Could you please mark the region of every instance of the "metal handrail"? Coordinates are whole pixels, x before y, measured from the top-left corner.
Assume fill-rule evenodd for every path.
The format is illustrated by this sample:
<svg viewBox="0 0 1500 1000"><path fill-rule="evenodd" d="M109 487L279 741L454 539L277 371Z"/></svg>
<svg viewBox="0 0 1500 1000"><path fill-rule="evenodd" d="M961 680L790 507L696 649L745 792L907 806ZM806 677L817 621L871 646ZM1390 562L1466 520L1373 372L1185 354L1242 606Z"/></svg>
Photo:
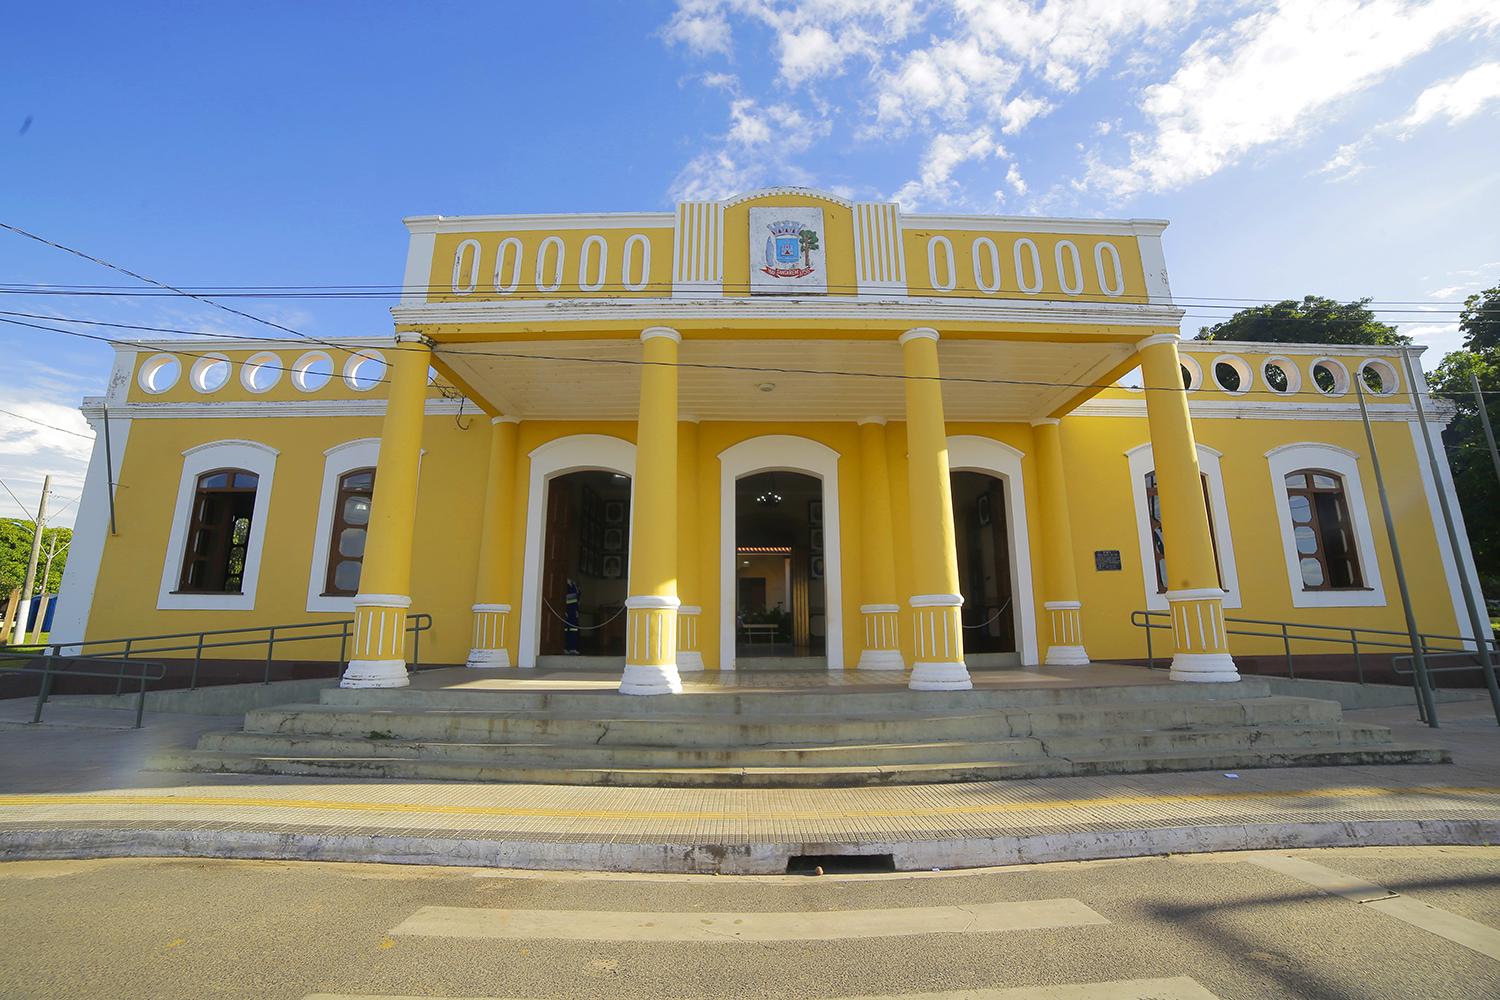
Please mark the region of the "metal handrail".
<svg viewBox="0 0 1500 1000"><path fill-rule="evenodd" d="M0 675L22 673L43 675L31 724L40 723L44 704L49 700L53 678L60 674L67 677L87 677L117 680L117 696L126 679L139 681L136 697L136 716L133 728L142 728L147 681L160 681L166 677L166 664L146 661L96 658L80 658L89 663L114 663L119 668L113 672L56 669L56 664L67 658L6 653L0 653L0 658L25 660L29 662L40 659L43 665L0 668ZM137 673L127 675L124 669L129 666L142 668ZM156 668L154 672L147 672L152 667Z"/></svg>
<svg viewBox="0 0 1500 1000"><path fill-rule="evenodd" d="M279 644L338 639L340 643L338 663L345 663L348 643L353 634L354 618L328 621L283 624L105 639L52 643L27 648L34 650L34 655L63 659L108 660L131 660L137 656L192 651L194 655L188 688L195 691L204 650L265 645L265 669L262 683L269 684L275 648ZM420 666L420 635L432 629L432 616L426 613L406 614L406 632L412 636L412 655L409 665L412 670ZM148 644L182 639L181 644L161 646ZM96 653L84 652L86 647L109 647ZM117 695L123 690L123 679L117 685ZM63 650L79 650L67 654ZM318 630L306 635L307 630Z"/></svg>
<svg viewBox="0 0 1500 1000"><path fill-rule="evenodd" d="M1330 643L1352 648L1358 684L1366 684L1361 647L1404 650L1406 655L1391 656L1392 670L1399 674L1415 673L1396 668L1397 661L1411 662L1414 658L1411 636L1405 631L1233 617L1223 617L1225 635L1281 639L1288 678L1297 679L1291 648L1292 641ZM1466 646L1478 644L1472 637L1418 633L1417 638L1426 659L1477 655ZM1170 611L1137 611L1131 613L1131 624L1144 630L1147 649L1147 666L1156 669L1151 634L1155 630L1171 630ZM1435 707L1427 707L1419 689L1417 700L1419 715L1423 722L1436 727ZM1235 628L1230 625L1271 626L1274 631ZM1482 637L1478 640L1491 650L1497 648L1494 638ZM1451 671L1468 667L1428 668L1428 672ZM1500 700L1494 706L1500 723ZM1164 624L1157 622L1152 618L1169 620ZM1481 663L1471 669L1484 669ZM1494 685L1491 681L1492 701Z"/></svg>

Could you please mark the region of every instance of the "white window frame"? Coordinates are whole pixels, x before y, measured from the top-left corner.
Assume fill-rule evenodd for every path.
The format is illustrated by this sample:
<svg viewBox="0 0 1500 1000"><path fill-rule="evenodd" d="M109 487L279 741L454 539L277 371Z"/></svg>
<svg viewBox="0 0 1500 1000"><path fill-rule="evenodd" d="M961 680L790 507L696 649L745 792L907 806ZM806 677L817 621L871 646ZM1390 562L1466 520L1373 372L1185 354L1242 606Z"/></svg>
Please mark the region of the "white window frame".
<svg viewBox="0 0 1500 1000"><path fill-rule="evenodd" d="M159 610L254 610L278 450L258 442L234 439L207 443L185 450L177 498L169 533L157 604ZM240 593L177 593L199 476L218 468L237 468L256 474L258 478Z"/></svg>
<svg viewBox="0 0 1500 1000"><path fill-rule="evenodd" d="M324 595L325 587L332 528L338 494L338 485L342 476L355 469L377 466L380 438L367 438L349 441L325 450L325 460L311 560L306 609L310 612L341 612L352 616L354 612L354 595Z"/></svg>
<svg viewBox="0 0 1500 1000"><path fill-rule="evenodd" d="M1237 610L1243 606L1222 471L1222 453L1203 444L1196 444L1200 472L1207 477L1210 510L1224 591L1223 607ZM1158 592L1155 568L1155 556L1145 492L1145 475L1155 471L1154 452L1150 441L1126 451L1130 490L1136 514L1143 589L1147 610L1164 611L1168 609L1166 594Z"/></svg>
<svg viewBox="0 0 1500 1000"><path fill-rule="evenodd" d="M1266 453L1283 549L1292 606L1299 608L1379 607L1387 605L1360 473L1357 453L1331 444L1312 442L1299 442L1278 447ZM1293 528L1285 482L1285 476L1299 469L1320 469L1332 471L1343 479L1346 504L1350 515L1364 588L1355 590L1311 590L1304 586L1294 539Z"/></svg>

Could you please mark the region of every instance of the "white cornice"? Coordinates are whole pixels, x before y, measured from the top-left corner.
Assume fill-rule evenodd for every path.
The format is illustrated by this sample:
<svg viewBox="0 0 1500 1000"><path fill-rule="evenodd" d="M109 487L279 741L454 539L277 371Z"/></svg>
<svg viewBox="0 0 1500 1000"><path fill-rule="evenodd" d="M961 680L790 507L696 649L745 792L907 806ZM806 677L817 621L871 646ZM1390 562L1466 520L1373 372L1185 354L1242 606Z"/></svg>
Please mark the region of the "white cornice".
<svg viewBox="0 0 1500 1000"><path fill-rule="evenodd" d="M110 418L136 419L268 418L311 417L384 416L387 402L382 399L361 399L357 400L325 400L243 401L226 402L204 401L149 403L131 403L109 406ZM452 415L463 411L477 416L482 412L475 404L466 400L443 399L428 399L425 409L427 415ZM102 417L103 406L100 397L85 397L80 408L85 418L91 421Z"/></svg>
<svg viewBox="0 0 1500 1000"><path fill-rule="evenodd" d="M1271 402L1189 400L1189 414L1194 419L1248 419L1357 421L1361 419L1357 403ZM1083 403L1069 413L1077 416L1145 418L1147 413L1145 400L1105 399L1094 398ZM1416 410L1410 406L1382 406L1368 408L1371 421L1416 421ZM1446 426L1455 410L1451 406L1441 411L1435 405L1428 410L1430 420Z"/></svg>
<svg viewBox="0 0 1500 1000"><path fill-rule="evenodd" d="M585 213L457 216L415 216L404 218L403 222L410 233L435 233L544 230L588 230L634 228L671 228L674 223L674 213L650 212L631 213Z"/></svg>
<svg viewBox="0 0 1500 1000"><path fill-rule="evenodd" d="M1179 353L1209 354L1230 353L1272 356L1281 355L1377 358L1399 358L1402 348L1398 345L1357 345L1305 344L1262 342L1244 342L1183 338L1179 344ZM1411 345L1407 349L1415 358L1426 350L1426 346Z"/></svg>
<svg viewBox="0 0 1500 1000"><path fill-rule="evenodd" d="M1025 216L1000 216L937 214L902 214L903 229L940 229L962 231L991 231L1132 236L1160 234L1169 224L1166 220L1146 219L1114 220L1102 219L1044 218Z"/></svg>
<svg viewBox="0 0 1500 1000"><path fill-rule="evenodd" d="M722 207L728 208L755 199L767 197L811 197L837 204L850 209L854 203L829 192L814 188L790 186L777 186L753 190L740 194L721 202Z"/></svg>
<svg viewBox="0 0 1500 1000"><path fill-rule="evenodd" d="M319 348L357 350L361 348L392 348L396 342L392 334L381 336L361 337L291 338L206 338L198 339L180 338L166 339L116 340L115 347L116 352L137 351L151 351L195 355L222 350L272 350L305 351Z"/></svg>
<svg viewBox="0 0 1500 1000"><path fill-rule="evenodd" d="M691 299L623 299L619 298L448 302L392 307L392 315L397 324L534 323L580 321L614 321L631 326L667 325L685 319L816 319L897 320L920 325L938 325L943 322L1048 323L1113 324L1131 326L1176 326L1185 312L1177 307L1140 304L920 297L867 300L845 297L813 298L769 297L753 298Z"/></svg>

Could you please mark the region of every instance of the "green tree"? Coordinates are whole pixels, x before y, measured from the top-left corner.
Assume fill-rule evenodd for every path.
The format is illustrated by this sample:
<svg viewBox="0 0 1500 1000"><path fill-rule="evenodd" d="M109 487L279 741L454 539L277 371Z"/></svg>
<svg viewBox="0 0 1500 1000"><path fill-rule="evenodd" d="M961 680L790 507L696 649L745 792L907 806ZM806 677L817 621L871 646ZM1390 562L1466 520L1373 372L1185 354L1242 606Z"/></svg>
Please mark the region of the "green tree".
<svg viewBox="0 0 1500 1000"><path fill-rule="evenodd" d="M810 267L810 252L820 248L817 233L809 229L802 229L799 233L799 244L804 256L804 267Z"/></svg>
<svg viewBox="0 0 1500 1000"><path fill-rule="evenodd" d="M0 519L0 603L4 600L14 588L23 586L31 549L33 530L30 522L18 519ZM49 548L55 537L58 551L53 561L46 588L48 593L57 593L65 566L72 530L65 528L49 528L43 532L42 549L37 571L37 591L41 590L41 575Z"/></svg>
<svg viewBox="0 0 1500 1000"><path fill-rule="evenodd" d="M1500 489L1472 389L1471 374L1477 376L1492 426L1500 427L1500 285L1468 297L1460 317L1465 349L1448 353L1428 379L1432 390L1454 405L1456 412L1443 437L1481 584L1488 597L1500 595Z"/></svg>
<svg viewBox="0 0 1500 1000"><path fill-rule="evenodd" d="M1409 343L1409 338L1399 334L1393 326L1379 321L1368 307L1369 297L1344 304L1325 297L1308 295L1300 301L1289 300L1242 309L1222 322L1201 329L1195 339L1277 343L1349 344L1391 345Z"/></svg>

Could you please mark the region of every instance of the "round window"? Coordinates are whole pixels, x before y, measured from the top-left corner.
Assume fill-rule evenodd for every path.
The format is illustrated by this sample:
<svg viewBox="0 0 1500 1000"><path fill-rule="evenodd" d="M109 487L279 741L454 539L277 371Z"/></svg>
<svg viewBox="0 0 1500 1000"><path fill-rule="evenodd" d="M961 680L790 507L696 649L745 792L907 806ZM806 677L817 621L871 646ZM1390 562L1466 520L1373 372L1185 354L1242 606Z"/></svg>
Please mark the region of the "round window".
<svg viewBox="0 0 1500 1000"><path fill-rule="evenodd" d="M314 392L324 387L331 379L333 372L333 363L328 354L320 351L313 351L305 354L296 361L292 367L291 381L298 390L305 392Z"/></svg>
<svg viewBox="0 0 1500 1000"><path fill-rule="evenodd" d="M1180 357L1183 387L1190 391L1198 389L1202 382L1202 370L1196 359L1188 356Z"/></svg>
<svg viewBox="0 0 1500 1000"><path fill-rule="evenodd" d="M148 359L141 367L138 377L138 383L144 391L153 394L160 394L172 388L181 377L181 364L175 356L168 354L158 354Z"/></svg>
<svg viewBox="0 0 1500 1000"><path fill-rule="evenodd" d="M344 367L343 373L344 381L350 388L361 392L370 390L385 379L387 367L386 362L380 352L371 350L362 350L351 355Z"/></svg>
<svg viewBox="0 0 1500 1000"><path fill-rule="evenodd" d="M1300 388L1300 371L1292 361L1283 357L1273 357L1264 362L1262 369L1262 377L1271 391L1283 394L1296 393Z"/></svg>
<svg viewBox="0 0 1500 1000"><path fill-rule="evenodd" d="M272 352L263 352L252 356L241 365L241 382L246 389L255 393L263 393L274 387L280 380L283 369L280 357Z"/></svg>
<svg viewBox="0 0 1500 1000"><path fill-rule="evenodd" d="M1213 373L1215 382L1218 387L1228 393L1238 395L1249 390L1251 382L1251 371L1248 364L1241 358L1234 356L1222 356L1214 360Z"/></svg>
<svg viewBox="0 0 1500 1000"><path fill-rule="evenodd" d="M1313 364L1311 371L1314 382L1320 392L1326 395L1341 395L1349 390L1348 372L1342 364L1332 359L1325 358L1317 361Z"/></svg>
<svg viewBox="0 0 1500 1000"><path fill-rule="evenodd" d="M227 358L221 355L207 355L199 359L193 366L190 378L190 382L195 389L201 393L212 393L222 388L229 378L231 371L231 365Z"/></svg>
<svg viewBox="0 0 1500 1000"><path fill-rule="evenodd" d="M1400 386L1394 366L1381 359L1369 359L1362 364L1359 373L1367 390L1375 395L1386 396L1394 394Z"/></svg>

